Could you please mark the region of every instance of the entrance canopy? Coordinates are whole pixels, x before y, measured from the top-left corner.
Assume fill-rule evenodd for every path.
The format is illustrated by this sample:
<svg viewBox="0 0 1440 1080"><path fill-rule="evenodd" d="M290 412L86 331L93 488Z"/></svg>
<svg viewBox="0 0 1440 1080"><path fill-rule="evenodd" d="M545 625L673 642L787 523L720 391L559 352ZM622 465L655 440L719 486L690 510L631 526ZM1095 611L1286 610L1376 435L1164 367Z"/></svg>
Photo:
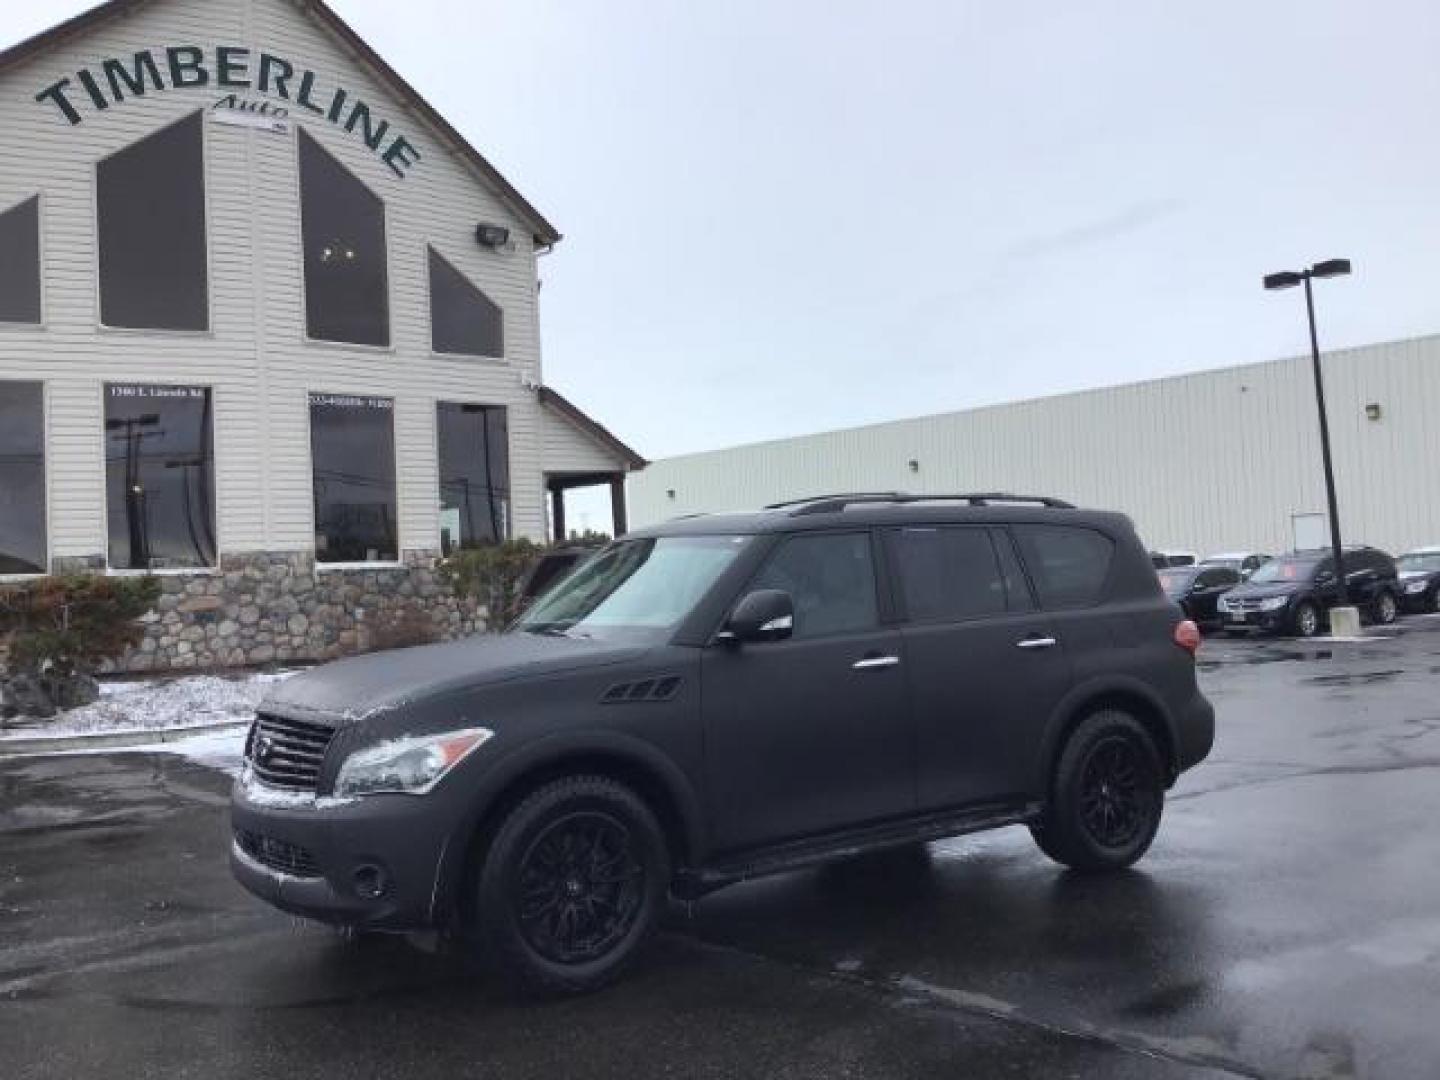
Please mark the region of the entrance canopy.
<svg viewBox="0 0 1440 1080"><path fill-rule="evenodd" d="M541 387L538 392L541 409L543 456L546 486L551 500L552 538L559 543L567 537L564 494L571 489L604 485L610 488L614 535L619 536L628 530L625 482L626 474L646 468L648 461L561 395L549 387Z"/></svg>

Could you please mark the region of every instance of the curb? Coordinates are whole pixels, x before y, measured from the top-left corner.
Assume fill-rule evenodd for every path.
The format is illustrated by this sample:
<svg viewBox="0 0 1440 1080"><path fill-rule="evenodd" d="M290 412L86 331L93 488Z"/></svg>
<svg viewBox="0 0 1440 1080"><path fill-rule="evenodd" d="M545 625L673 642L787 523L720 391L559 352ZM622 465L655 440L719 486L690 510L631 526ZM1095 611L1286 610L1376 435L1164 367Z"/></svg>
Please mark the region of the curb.
<svg viewBox="0 0 1440 1080"><path fill-rule="evenodd" d="M0 758L34 755L59 751L81 751L103 749L121 749L172 742L195 736L248 728L250 721L230 721L157 729L42 737L0 737Z"/></svg>

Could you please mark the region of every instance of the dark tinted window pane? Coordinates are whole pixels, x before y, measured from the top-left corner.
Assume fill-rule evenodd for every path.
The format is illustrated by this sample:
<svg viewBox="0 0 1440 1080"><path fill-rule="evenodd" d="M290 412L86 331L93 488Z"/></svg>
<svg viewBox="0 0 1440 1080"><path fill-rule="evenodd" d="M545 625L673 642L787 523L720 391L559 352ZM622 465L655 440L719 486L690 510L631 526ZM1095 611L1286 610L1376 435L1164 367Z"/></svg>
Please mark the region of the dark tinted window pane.
<svg viewBox="0 0 1440 1080"><path fill-rule="evenodd" d="M387 262L384 203L302 129L298 132L302 212L302 234L308 334L312 339L379 346L389 345Z"/></svg>
<svg viewBox="0 0 1440 1080"><path fill-rule="evenodd" d="M207 286L207 254L201 113L196 113L142 140L100 162L97 167L97 196L101 319L107 326L201 331L208 327Z"/></svg>
<svg viewBox="0 0 1440 1080"><path fill-rule="evenodd" d="M41 383L0 381L0 574L45 573L47 559L44 448L43 392Z"/></svg>
<svg viewBox="0 0 1440 1080"><path fill-rule="evenodd" d="M1081 527L1041 525L1020 525L1013 529L1043 607L1052 608L1086 606L1099 602L1108 575L1113 551L1113 541L1097 531Z"/></svg>
<svg viewBox="0 0 1440 1080"><path fill-rule="evenodd" d="M398 561L393 403L390 399L343 395L311 394L310 405L317 562Z"/></svg>
<svg viewBox="0 0 1440 1080"><path fill-rule="evenodd" d="M432 332L432 347L436 352L501 358L504 354L502 310L495 303L435 252L433 248L429 250L429 271Z"/></svg>
<svg viewBox="0 0 1440 1080"><path fill-rule="evenodd" d="M894 561L906 612L915 621L953 620L1002 613L1006 610L1006 596L999 565L989 533L985 528L913 527L891 531L887 537L895 556Z"/></svg>
<svg viewBox="0 0 1440 1080"><path fill-rule="evenodd" d="M39 249L39 198L34 197L0 214L0 322L37 323L41 322L41 283Z"/></svg>
<svg viewBox="0 0 1440 1080"><path fill-rule="evenodd" d="M437 412L440 485L442 551L447 554L456 547L496 543L508 537L509 495L507 414L503 407L441 402Z"/></svg>
<svg viewBox="0 0 1440 1080"><path fill-rule="evenodd" d="M753 582L750 589L778 589L790 593L795 607L795 638L811 637L870 628L877 624L876 592L869 535L864 533L804 536L788 539Z"/></svg>
<svg viewBox="0 0 1440 1080"><path fill-rule="evenodd" d="M112 384L105 388L106 485L110 567L120 569L161 569L211 566L215 561L215 535L211 390L202 387Z"/></svg>

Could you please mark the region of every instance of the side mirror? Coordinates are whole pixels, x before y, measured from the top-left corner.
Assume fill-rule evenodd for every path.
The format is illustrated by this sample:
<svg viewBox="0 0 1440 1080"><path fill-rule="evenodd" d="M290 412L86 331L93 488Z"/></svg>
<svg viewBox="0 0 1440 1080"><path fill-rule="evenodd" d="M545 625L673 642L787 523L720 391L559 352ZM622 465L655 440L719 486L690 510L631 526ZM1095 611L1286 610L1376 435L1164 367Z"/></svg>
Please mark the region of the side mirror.
<svg viewBox="0 0 1440 1080"><path fill-rule="evenodd" d="M794 628L794 605L789 593L779 590L758 590L743 597L734 608L724 628L718 636L719 640L734 643L772 641L783 640L790 637Z"/></svg>

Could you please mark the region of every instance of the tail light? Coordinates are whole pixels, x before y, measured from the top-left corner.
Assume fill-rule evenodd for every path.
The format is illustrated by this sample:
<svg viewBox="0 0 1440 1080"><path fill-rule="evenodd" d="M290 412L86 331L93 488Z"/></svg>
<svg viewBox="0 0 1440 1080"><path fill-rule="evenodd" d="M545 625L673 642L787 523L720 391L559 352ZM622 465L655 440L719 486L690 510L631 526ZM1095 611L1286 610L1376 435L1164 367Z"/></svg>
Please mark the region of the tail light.
<svg viewBox="0 0 1440 1080"><path fill-rule="evenodd" d="M1200 631L1196 623L1188 619L1178 621L1174 629L1173 640L1176 645L1194 656L1198 653L1202 639Z"/></svg>

